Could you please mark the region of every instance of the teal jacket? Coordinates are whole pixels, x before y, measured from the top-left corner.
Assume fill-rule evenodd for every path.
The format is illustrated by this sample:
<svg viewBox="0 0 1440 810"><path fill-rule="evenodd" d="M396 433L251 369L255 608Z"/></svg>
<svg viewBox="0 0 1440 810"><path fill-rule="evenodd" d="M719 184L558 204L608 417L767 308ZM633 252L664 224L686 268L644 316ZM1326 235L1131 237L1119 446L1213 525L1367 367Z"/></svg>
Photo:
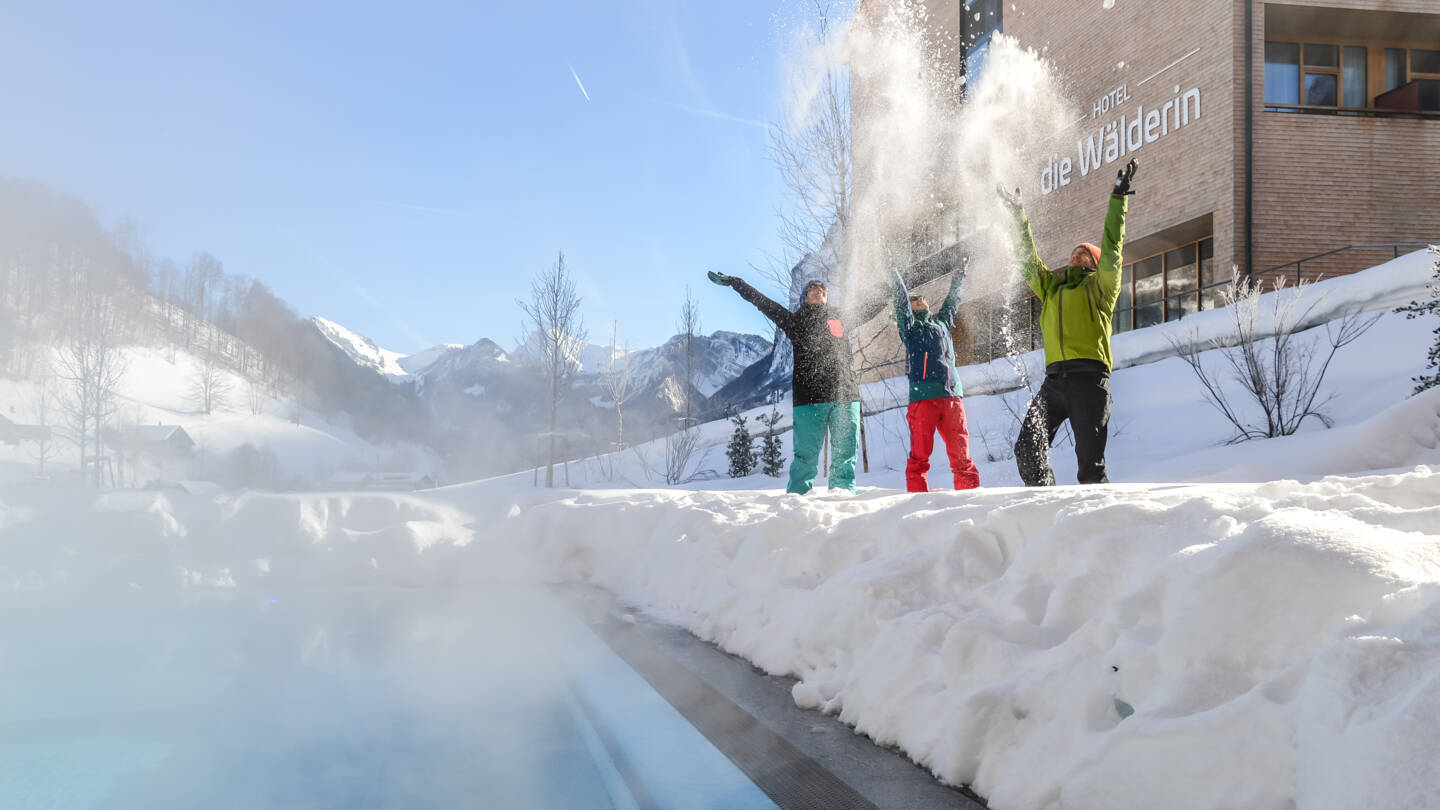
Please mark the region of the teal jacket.
<svg viewBox="0 0 1440 810"><path fill-rule="evenodd" d="M910 402L964 396L955 365L955 354L951 333L964 279L964 269L954 271L947 295L938 312L933 317L927 309L916 313L910 307L908 290L897 271L892 284L897 327L906 350Z"/></svg>

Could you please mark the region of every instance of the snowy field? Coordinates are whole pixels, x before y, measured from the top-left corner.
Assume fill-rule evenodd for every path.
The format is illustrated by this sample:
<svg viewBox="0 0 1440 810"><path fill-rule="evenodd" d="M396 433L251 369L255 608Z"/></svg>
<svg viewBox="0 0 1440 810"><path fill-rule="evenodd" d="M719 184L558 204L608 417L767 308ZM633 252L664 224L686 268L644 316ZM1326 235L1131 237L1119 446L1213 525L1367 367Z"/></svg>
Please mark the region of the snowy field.
<svg viewBox="0 0 1440 810"><path fill-rule="evenodd" d="M6 707L0 779L35 774L22 757L45 757L56 778L26 787L49 797L68 769L113 760L116 729L151 729L157 714L123 715L108 694L163 693L165 712L184 714L185 695L227 717L277 717L300 705L317 721L355 729L350 707L376 700L418 701L422 717L453 704L460 718L476 711L475 694L511 688L486 677L529 653L502 636L469 635L462 652L433 658L454 680L418 675L406 646L446 635L446 597L478 627L511 626L545 610L522 598L486 604L464 600L499 589L584 581L775 673L796 677L796 703L833 713L879 743L896 746L947 782L970 784L996 808L1440 808L1440 388L1407 399L1434 325L1390 314L1337 358L1327 381L1333 430L1314 423L1292 437L1224 447L1230 428L1200 399L1198 383L1179 359L1154 359L1155 331L1118 337L1108 486L1023 490L1005 452L1006 395L966 397L984 489L905 495L901 411L890 409L868 421L872 468L857 494L782 495L780 481L762 476L657 488L653 475L661 447L570 465L583 490L534 490L529 473L411 495L103 493L25 486L0 488L0 682L11 695L50 689L48 707L88 694L88 711ZM1359 301L1379 310L1394 305L1376 291L1424 284L1430 264L1422 255L1331 283L1333 312ZM131 771L179 774L188 735L156 732ZM239 754L265 748L265 722L246 720ZM375 595L399 588L435 597L374 605ZM1074 480L1072 449L1051 453L1060 481ZM338 692L321 702L328 666L343 666ZM1169 327L1219 329L1219 313ZM227 751L201 748L192 761L215 765ZM946 486L943 453L937 448L932 486ZM376 621L406 643L372 641ZM273 620L299 593L300 614ZM729 429L707 425L709 440L722 443ZM724 469L722 448L714 447L708 466ZM60 796L51 806L97 807Z"/></svg>

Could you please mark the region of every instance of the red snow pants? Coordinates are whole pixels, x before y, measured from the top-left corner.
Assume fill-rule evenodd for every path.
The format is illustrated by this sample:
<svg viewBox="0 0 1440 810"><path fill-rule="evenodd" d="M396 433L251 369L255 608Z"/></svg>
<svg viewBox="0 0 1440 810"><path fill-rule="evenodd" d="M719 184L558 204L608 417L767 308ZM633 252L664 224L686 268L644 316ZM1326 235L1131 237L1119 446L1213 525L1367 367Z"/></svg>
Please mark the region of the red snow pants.
<svg viewBox="0 0 1440 810"><path fill-rule="evenodd" d="M911 436L911 448L906 467L907 490L911 492L928 492L927 475L930 465L930 457L934 447L934 434L938 430L945 445L954 479L955 489L960 490L979 487L979 473L969 453L969 439L963 402L960 397L947 397L909 403L907 415Z"/></svg>

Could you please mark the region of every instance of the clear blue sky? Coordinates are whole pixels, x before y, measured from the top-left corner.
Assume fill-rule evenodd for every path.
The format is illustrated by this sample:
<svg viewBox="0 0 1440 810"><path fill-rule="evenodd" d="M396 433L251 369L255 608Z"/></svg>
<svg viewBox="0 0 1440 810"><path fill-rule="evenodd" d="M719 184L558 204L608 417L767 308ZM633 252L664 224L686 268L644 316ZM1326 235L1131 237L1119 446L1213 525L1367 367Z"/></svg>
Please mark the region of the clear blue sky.
<svg viewBox="0 0 1440 810"><path fill-rule="evenodd" d="M108 227L127 214L140 223L153 249L182 263L200 249L216 255L230 271L262 280L304 315L321 314L400 352L487 336L509 347L521 331L515 299L526 294L530 277L563 250L580 283L592 341L604 342L613 317L633 347L653 345L670 336L687 282L700 298L703 328L763 332L766 323L731 292L705 283L704 268L755 275L745 267L778 249L774 220L782 189L765 153L765 122L779 115L785 0L595 3L562 3L240 2L8 2L0 11L0 173L42 182L90 202Z"/></svg>

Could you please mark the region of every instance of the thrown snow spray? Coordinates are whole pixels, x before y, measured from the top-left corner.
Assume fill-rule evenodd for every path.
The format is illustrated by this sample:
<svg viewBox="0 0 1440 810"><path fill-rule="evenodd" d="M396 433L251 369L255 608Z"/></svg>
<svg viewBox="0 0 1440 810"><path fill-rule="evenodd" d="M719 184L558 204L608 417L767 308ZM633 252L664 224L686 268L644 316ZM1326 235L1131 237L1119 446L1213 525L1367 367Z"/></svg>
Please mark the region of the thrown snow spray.
<svg viewBox="0 0 1440 810"><path fill-rule="evenodd" d="M868 4L818 45L812 44L800 66L788 125L799 130L815 119L823 94L807 91L806 81L817 86L827 70L848 75L853 126L851 137L853 196L849 201L845 245L844 277L858 288L886 282L891 268L904 267L946 246L964 241L971 258L965 296L970 299L998 296L1015 282L1014 237L1010 217L996 196L997 183L1013 189L1038 176L1048 149L1076 116L1062 94L1053 67L1035 51L1022 49L1014 40L996 34L979 80L973 80L960 101L965 81L959 66L960 43L930 24L923 3L915 0L895 0L887 4Z"/></svg>

